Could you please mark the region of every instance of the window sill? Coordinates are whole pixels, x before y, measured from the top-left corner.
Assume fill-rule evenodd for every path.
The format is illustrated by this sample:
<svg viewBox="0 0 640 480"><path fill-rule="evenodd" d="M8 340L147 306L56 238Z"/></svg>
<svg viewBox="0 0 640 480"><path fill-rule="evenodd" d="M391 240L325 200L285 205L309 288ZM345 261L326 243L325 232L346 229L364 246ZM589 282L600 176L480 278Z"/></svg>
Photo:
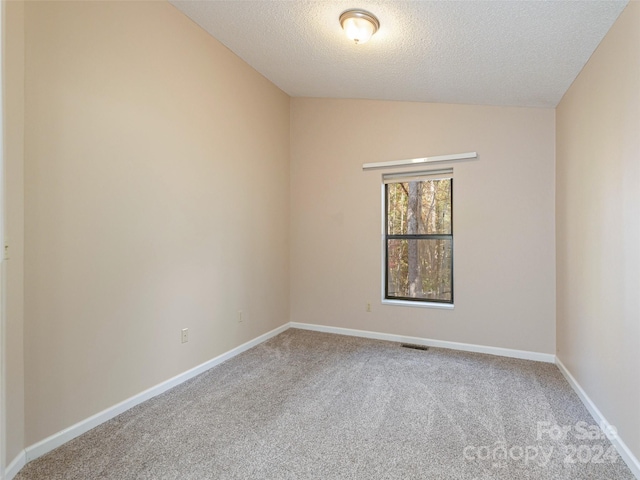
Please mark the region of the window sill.
<svg viewBox="0 0 640 480"><path fill-rule="evenodd" d="M449 304L433 302L417 302L402 300L397 300L383 299L381 304L386 305L404 306L424 308L447 309L450 310L454 309L454 304Z"/></svg>

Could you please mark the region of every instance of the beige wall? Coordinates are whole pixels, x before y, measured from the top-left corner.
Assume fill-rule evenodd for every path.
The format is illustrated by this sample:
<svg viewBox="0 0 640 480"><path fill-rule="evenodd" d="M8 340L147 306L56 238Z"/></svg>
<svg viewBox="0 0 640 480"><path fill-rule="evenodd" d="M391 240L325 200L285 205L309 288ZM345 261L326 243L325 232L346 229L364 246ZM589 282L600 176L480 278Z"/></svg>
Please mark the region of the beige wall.
<svg viewBox="0 0 640 480"><path fill-rule="evenodd" d="M555 352L555 251L554 212L555 110L353 100L292 99L291 200L291 321L296 321L547 353ZM477 151L479 160L454 163L454 245L455 310L449 310L381 305L381 171L362 171L362 163ZM373 312L365 312L370 301Z"/></svg>
<svg viewBox="0 0 640 480"><path fill-rule="evenodd" d="M558 292L558 354L634 451L640 455L639 388L634 376L640 367L639 286L639 192L638 3L629 6L559 106L556 132L555 110L348 100L295 99L291 100L171 6L160 2L30 2L6 4L6 105L7 230L12 252L8 265L8 461L28 445L280 325L289 320L548 353L555 352L556 282L554 198L557 194ZM479 160L454 163L455 310L443 310L381 305L381 171L362 172L362 163L478 150ZM26 217L24 343L23 353L22 237ZM180 344L180 328L190 329L190 342ZM26 52L26 83L22 82L23 48ZM244 311L244 323L237 323L237 310ZM554 174L557 147L557 190Z"/></svg>
<svg viewBox="0 0 640 480"><path fill-rule="evenodd" d="M4 155L5 193L5 241L9 248L9 259L6 263L6 337L5 341L6 377L6 461L11 462L24 448L24 375L23 327L24 317L24 3L17 1L3 2L3 29L4 63L3 67L4 87Z"/></svg>
<svg viewBox="0 0 640 480"><path fill-rule="evenodd" d="M26 436L27 446L278 326L288 322L289 152L289 98L174 8L165 2L26 2L25 198L26 220L25 270ZM189 327L189 343L180 344L180 330ZM244 311L244 323L238 324L238 310Z"/></svg>
<svg viewBox="0 0 640 480"><path fill-rule="evenodd" d="M636 456L640 459L640 279L640 2L630 2L557 107L557 340L558 356L608 420L617 427L621 436Z"/></svg>

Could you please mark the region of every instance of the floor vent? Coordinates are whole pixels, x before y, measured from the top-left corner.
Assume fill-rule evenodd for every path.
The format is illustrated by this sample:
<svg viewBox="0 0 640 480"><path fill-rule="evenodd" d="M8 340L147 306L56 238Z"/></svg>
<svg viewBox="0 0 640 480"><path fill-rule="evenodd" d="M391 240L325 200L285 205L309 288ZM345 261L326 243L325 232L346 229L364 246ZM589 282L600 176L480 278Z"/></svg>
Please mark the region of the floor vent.
<svg viewBox="0 0 640 480"><path fill-rule="evenodd" d="M401 344L402 347L407 348L418 350L422 350L424 351L428 350L428 347L427 346L411 344Z"/></svg>

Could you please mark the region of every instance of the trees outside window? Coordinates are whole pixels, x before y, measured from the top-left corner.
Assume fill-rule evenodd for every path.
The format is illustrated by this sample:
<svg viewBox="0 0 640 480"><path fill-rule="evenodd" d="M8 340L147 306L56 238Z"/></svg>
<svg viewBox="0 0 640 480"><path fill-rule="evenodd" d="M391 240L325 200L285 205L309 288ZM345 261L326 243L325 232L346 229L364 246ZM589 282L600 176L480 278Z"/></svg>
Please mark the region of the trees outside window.
<svg viewBox="0 0 640 480"><path fill-rule="evenodd" d="M408 181L388 182L385 186L385 230L386 266L385 299L430 302L453 303L453 242L452 219L452 178L429 179L412 178Z"/></svg>

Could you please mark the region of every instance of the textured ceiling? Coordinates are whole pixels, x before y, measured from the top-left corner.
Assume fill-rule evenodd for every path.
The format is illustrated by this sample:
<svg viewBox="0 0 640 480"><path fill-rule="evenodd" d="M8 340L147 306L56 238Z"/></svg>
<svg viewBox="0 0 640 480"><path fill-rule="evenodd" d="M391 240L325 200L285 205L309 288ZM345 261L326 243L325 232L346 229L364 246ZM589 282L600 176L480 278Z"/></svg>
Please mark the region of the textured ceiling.
<svg viewBox="0 0 640 480"><path fill-rule="evenodd" d="M258 71L291 96L350 98L498 105L555 107L628 1L545 0L473 1L273 0L251 1L186 1L174 0L173 4ZM341 12L356 7L372 11L380 20L381 28L367 44L355 45L346 38L337 20Z"/></svg>

